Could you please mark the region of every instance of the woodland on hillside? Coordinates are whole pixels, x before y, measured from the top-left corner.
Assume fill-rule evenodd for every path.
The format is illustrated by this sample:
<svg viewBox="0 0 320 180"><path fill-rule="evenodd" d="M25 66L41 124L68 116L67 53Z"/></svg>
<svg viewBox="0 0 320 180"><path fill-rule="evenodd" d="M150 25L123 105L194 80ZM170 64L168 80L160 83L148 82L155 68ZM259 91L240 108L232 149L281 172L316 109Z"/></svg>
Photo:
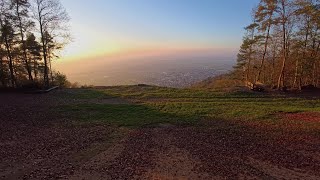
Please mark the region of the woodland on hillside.
<svg viewBox="0 0 320 180"><path fill-rule="evenodd" d="M70 40L66 24L69 19L65 10L62 6L59 0L0 0L0 87L7 87L16 88L28 84L46 88L52 85L54 76L51 66L51 61L58 58L57 52ZM59 78L65 78L65 76L57 73Z"/></svg>
<svg viewBox="0 0 320 180"><path fill-rule="evenodd" d="M261 83L275 89L300 89L304 86L320 87L320 0L261 0L258 7L254 8L252 15L254 21L245 28L246 32L238 56L235 71L243 75L243 80L247 82L257 83Z"/></svg>

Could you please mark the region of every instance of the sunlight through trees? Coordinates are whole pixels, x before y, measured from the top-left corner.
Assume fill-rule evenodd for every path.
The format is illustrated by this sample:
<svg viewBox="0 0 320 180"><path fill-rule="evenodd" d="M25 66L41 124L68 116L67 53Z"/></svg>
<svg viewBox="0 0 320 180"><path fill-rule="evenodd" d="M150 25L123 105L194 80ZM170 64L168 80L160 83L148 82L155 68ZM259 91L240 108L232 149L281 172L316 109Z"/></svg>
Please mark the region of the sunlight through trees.
<svg viewBox="0 0 320 180"><path fill-rule="evenodd" d="M69 41L69 37L67 25L69 18L67 13L58 0L0 0L0 28L1 32L0 37L0 86L5 87L10 87L14 88L26 85L36 84L42 87L49 87L53 80L53 75L51 65L51 61L58 58L57 52Z"/></svg>

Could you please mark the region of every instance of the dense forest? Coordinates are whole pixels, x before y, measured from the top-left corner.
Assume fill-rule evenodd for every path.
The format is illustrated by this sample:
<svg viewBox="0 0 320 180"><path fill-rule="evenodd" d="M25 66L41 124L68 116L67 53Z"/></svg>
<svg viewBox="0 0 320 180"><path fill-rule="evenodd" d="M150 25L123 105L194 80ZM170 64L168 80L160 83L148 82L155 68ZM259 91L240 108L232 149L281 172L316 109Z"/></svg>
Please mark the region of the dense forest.
<svg viewBox="0 0 320 180"><path fill-rule="evenodd" d="M0 83L0 87L13 87L11 88L21 87L27 85L36 85L40 87L47 87L51 86L55 76L51 66L51 61L58 58L58 51L62 49L66 43L70 40L66 24L69 19L65 10L62 6L59 0L0 0ZM66 78L60 75L60 78Z"/></svg>
<svg viewBox="0 0 320 180"><path fill-rule="evenodd" d="M246 32L237 59L236 72L243 75L243 80L254 83L261 83L266 85L275 89L300 89L304 86L309 86L320 87L320 0L261 0L259 4L253 11L252 16L253 22L245 28Z"/></svg>

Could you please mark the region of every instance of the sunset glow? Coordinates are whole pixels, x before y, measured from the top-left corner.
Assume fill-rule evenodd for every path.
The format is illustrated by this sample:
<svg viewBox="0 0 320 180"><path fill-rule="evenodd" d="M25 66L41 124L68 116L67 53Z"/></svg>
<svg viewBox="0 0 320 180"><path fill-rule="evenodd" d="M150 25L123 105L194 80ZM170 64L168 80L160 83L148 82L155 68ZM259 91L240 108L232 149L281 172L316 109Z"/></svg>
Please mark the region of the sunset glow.
<svg viewBox="0 0 320 180"><path fill-rule="evenodd" d="M78 0L76 4L69 0L61 0L70 17L70 33L73 39L60 54L60 58L52 62L55 70L65 73L70 81L77 82L84 84L103 85L125 84L142 83L154 83L153 81L147 82L143 79L154 77L156 79L163 79L163 73L174 72L179 73L183 76L193 76L198 78L190 77L188 81L192 82L227 71L234 65L244 31L243 27L251 22L250 13L253 5L258 4L259 0L249 0L243 1L205 0L201 1L195 0L96 0L89 1L85 0ZM198 74L196 68L207 68L206 73ZM160 70L157 66L161 66Z"/></svg>
<svg viewBox="0 0 320 180"><path fill-rule="evenodd" d="M72 18L70 26L73 42L67 46L65 50L61 53L62 57L61 61L74 61L87 59L88 60L99 57L137 55L166 54L176 50L185 51L217 51L217 53L234 53L237 49L241 40L242 30L243 24L247 24L250 20L247 15L240 20L235 18L240 13L248 14L248 9L252 8L252 3L257 3L257 0L252 0L244 2L232 1L233 5L229 7L230 3L223 1L212 1L208 0L199 2L194 0L184 1L180 0L170 1L143 0L131 1L127 0L107 1L97 0L91 1L79 0L76 5L69 0L61 0ZM235 3L238 4L237 9L237 13L232 12ZM230 22L226 22L224 18L229 18ZM239 9L239 6L244 9Z"/></svg>

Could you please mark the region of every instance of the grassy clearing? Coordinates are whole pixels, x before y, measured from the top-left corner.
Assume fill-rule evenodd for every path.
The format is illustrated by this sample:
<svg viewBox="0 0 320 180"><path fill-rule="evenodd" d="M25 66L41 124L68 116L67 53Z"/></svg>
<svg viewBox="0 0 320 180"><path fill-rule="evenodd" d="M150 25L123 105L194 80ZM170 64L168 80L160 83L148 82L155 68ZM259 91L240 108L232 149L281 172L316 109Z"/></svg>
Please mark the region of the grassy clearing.
<svg viewBox="0 0 320 180"><path fill-rule="evenodd" d="M166 113L152 109L147 106L143 105L124 105L92 104L80 104L78 105L68 106L64 106L60 108L60 112L64 113L68 113L68 116L77 121L83 123L104 123L112 125L121 126L134 126L132 127L141 126L154 124L161 123L174 123L183 122L182 117L179 117L172 114ZM191 119L185 119L185 122L191 121Z"/></svg>
<svg viewBox="0 0 320 180"><path fill-rule="evenodd" d="M287 98L283 96L272 96L256 93L227 93L201 90L179 89L168 88L149 86L122 86L118 87L110 87L103 90L80 90L73 95L73 98L97 99L113 97L120 98L140 103L123 105L97 104L83 104L68 106L64 106L60 108L61 113L68 112L69 116L76 121L83 122L99 122L123 126L140 126L159 123L188 124L193 124L204 118L209 119L238 119L252 121L268 121L273 123L277 121L276 114L281 113L314 112L320 112L320 100L314 100L299 98Z"/></svg>

